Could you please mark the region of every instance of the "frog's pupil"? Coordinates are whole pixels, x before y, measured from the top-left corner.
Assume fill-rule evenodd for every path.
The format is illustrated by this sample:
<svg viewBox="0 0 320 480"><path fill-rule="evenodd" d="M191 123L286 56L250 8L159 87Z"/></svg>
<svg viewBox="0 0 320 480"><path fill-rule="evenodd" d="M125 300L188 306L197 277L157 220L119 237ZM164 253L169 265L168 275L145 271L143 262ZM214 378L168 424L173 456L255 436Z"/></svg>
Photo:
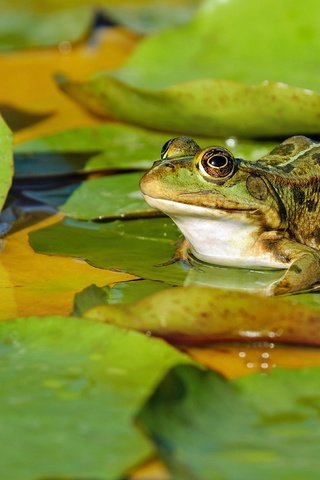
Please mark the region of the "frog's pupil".
<svg viewBox="0 0 320 480"><path fill-rule="evenodd" d="M208 160L208 164L213 167L220 168L218 167L222 167L226 165L227 161L226 157L222 155L215 155Z"/></svg>

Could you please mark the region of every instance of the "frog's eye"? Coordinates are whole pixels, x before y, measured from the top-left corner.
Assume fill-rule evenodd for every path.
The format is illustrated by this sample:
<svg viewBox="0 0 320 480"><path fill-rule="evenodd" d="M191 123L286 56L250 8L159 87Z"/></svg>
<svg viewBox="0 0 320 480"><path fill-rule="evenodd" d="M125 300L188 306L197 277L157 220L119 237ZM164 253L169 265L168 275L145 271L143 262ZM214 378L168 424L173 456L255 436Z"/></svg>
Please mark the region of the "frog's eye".
<svg viewBox="0 0 320 480"><path fill-rule="evenodd" d="M180 136L182 137L178 137L168 140L163 146L161 152L161 159L172 159L190 156L194 156L200 149L199 145L190 137Z"/></svg>
<svg viewBox="0 0 320 480"><path fill-rule="evenodd" d="M231 176L234 172L236 167L236 163L235 159L231 153L226 149L222 147L210 147L198 153L197 157L198 165L200 171L204 176L208 177L212 180L225 180Z"/></svg>

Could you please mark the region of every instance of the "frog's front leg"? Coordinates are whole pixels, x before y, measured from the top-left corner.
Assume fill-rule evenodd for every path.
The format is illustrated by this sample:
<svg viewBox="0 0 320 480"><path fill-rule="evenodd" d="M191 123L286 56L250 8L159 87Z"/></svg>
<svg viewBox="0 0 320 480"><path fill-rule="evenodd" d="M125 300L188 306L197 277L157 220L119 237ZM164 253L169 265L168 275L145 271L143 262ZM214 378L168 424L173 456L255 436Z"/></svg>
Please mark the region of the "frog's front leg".
<svg viewBox="0 0 320 480"><path fill-rule="evenodd" d="M288 263L289 267L285 274L278 281L273 283L269 288L267 293L273 295L279 295L314 289L316 285L320 283L320 252L312 248L289 239L284 238L275 242L273 247L275 255L286 260Z"/></svg>
<svg viewBox="0 0 320 480"><path fill-rule="evenodd" d="M184 239L180 241L179 242L171 259L158 265L159 266L167 266L175 263L176 262L181 261L186 264L190 264L188 252L190 248L190 244L188 240Z"/></svg>

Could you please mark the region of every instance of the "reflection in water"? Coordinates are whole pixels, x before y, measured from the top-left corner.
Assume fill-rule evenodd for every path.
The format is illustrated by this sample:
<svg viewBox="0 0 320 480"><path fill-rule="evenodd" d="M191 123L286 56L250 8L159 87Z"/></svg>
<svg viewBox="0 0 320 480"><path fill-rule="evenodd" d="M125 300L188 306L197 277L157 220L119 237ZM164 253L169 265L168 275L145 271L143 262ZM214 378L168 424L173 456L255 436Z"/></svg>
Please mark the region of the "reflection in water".
<svg viewBox="0 0 320 480"><path fill-rule="evenodd" d="M229 378L236 378L257 371L263 373L267 373L278 367L291 368L299 368L320 365L320 349L316 348L290 346L286 346L273 343L261 343L256 345L252 344L232 344L215 345L200 347L192 347L184 348L193 358L207 367L220 373Z"/></svg>
<svg viewBox="0 0 320 480"><path fill-rule="evenodd" d="M212 265L202 262L189 253L188 258L192 267L188 272L184 282L184 286L189 286L194 285L211 287L242 291L254 293L264 294L272 283L278 280L283 274L283 270L270 270L272 269L258 270Z"/></svg>

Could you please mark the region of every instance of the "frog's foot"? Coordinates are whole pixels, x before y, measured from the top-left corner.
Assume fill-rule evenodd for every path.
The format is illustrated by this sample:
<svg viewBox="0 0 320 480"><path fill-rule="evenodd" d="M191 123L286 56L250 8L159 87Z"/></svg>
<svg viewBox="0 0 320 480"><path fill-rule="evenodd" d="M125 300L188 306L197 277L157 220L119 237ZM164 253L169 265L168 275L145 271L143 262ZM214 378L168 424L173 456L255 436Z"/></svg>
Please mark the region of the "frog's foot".
<svg viewBox="0 0 320 480"><path fill-rule="evenodd" d="M267 293L273 295L281 295L298 292L305 291L319 290L320 274L320 257L319 253L306 247L306 251L302 250L300 256L293 260L293 261L288 269L281 279L270 286Z"/></svg>
<svg viewBox="0 0 320 480"><path fill-rule="evenodd" d="M190 262L188 254L189 245L190 245L188 240L185 239L179 243L171 259L167 261L157 265L155 266L167 266L175 263L179 261L183 262L185 264L190 265Z"/></svg>

